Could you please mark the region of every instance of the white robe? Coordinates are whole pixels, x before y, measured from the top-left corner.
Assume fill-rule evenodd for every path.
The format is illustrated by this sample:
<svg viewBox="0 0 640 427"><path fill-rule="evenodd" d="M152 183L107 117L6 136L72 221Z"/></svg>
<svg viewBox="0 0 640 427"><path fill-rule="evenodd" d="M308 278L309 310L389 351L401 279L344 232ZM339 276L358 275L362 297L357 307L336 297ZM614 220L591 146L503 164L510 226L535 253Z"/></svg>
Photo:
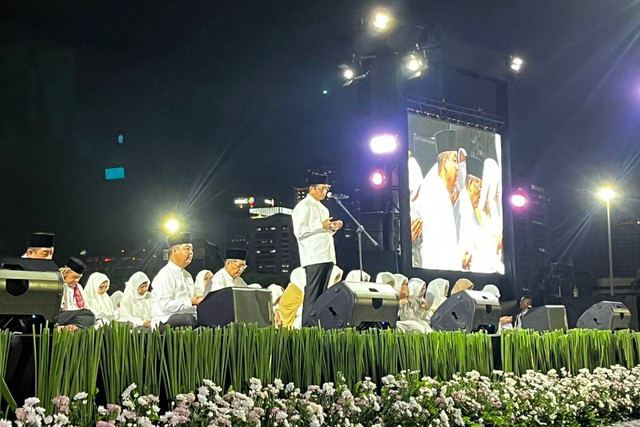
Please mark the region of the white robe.
<svg viewBox="0 0 640 427"><path fill-rule="evenodd" d="M294 232L298 242L300 262L302 267L322 263L330 262L336 265L336 256L333 238L334 233L323 228L322 221L330 217L329 211L321 202L314 199L311 195L307 195L304 199L297 204L292 213L292 217Z"/></svg>
<svg viewBox="0 0 640 427"><path fill-rule="evenodd" d="M194 283L191 274L170 261L161 269L152 281L151 302L151 308L152 326L156 328L159 323L165 323L171 315L189 313L195 315L196 311L191 302L191 294Z"/></svg>
<svg viewBox="0 0 640 427"><path fill-rule="evenodd" d="M457 244L457 231L454 214L453 206L451 202L450 194L438 173L438 167L436 163L428 173L421 188L417 208L420 216L423 220L423 238L421 250L422 265L413 265L417 267L440 270L450 270L457 271L462 270L462 255Z"/></svg>
<svg viewBox="0 0 640 427"><path fill-rule="evenodd" d="M105 282L110 283L110 281L106 275L97 272L90 275L86 285L86 305L94 314L97 322L101 321L102 324L107 324L116 319L116 313L111 299L106 292L101 295L98 292L98 288Z"/></svg>
<svg viewBox="0 0 640 427"><path fill-rule="evenodd" d="M480 232L480 225L474 208L466 188L464 188L461 192L455 206L458 217L458 229L459 233L458 240L458 245L462 254L468 252L472 255L471 264L471 271L475 271L474 266L474 258L478 239Z"/></svg>
<svg viewBox="0 0 640 427"><path fill-rule="evenodd" d="M248 286L244 280L240 277L233 279L231 275L223 267L214 275L209 284L206 288L204 292L204 297L210 292L216 291L222 289L226 287L231 287L235 286L246 287Z"/></svg>
<svg viewBox="0 0 640 427"><path fill-rule="evenodd" d="M120 322L130 322L134 327L142 327L146 321L151 321L151 301L148 297L148 292L141 296L138 293L138 289L144 282L151 282L144 272L135 272L126 283L123 297L120 304Z"/></svg>

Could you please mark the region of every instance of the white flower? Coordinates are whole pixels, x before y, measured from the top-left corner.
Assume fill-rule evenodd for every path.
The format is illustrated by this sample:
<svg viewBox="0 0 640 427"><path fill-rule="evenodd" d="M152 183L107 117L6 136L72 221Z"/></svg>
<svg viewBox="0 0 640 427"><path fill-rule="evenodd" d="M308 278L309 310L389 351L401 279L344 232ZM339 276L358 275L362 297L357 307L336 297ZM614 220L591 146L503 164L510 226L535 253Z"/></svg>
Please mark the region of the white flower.
<svg viewBox="0 0 640 427"><path fill-rule="evenodd" d="M209 389L206 386L202 386L198 388L198 394L205 396L208 396L210 393Z"/></svg>
<svg viewBox="0 0 640 427"><path fill-rule="evenodd" d="M136 389L137 385L134 383L133 383L129 386L128 386L122 394L122 396L121 394L123 400L126 400L134 389Z"/></svg>
<svg viewBox="0 0 640 427"><path fill-rule="evenodd" d="M85 392L78 392L73 398L73 400L77 401L78 400L82 400L87 398L88 396L89 395Z"/></svg>
<svg viewBox="0 0 640 427"><path fill-rule="evenodd" d="M137 400L140 405L144 406L148 404L148 400L143 396L142 396L137 399Z"/></svg>
<svg viewBox="0 0 640 427"><path fill-rule="evenodd" d="M68 418L65 414L59 413L53 416L57 424L60 425L64 425L68 423L69 422Z"/></svg>
<svg viewBox="0 0 640 427"><path fill-rule="evenodd" d="M5 419L0 419L0 427L12 427L12 423L9 421Z"/></svg>
<svg viewBox="0 0 640 427"><path fill-rule="evenodd" d="M212 381L208 379L204 379L203 382L204 385L211 388L215 387L215 383Z"/></svg>
<svg viewBox="0 0 640 427"><path fill-rule="evenodd" d="M45 416L43 420L46 425L51 424L52 420L53 422L53 417L50 415L46 416Z"/></svg>
<svg viewBox="0 0 640 427"><path fill-rule="evenodd" d="M27 399L26 399L24 403L25 406L34 406L40 403L40 399L36 397L31 397Z"/></svg>

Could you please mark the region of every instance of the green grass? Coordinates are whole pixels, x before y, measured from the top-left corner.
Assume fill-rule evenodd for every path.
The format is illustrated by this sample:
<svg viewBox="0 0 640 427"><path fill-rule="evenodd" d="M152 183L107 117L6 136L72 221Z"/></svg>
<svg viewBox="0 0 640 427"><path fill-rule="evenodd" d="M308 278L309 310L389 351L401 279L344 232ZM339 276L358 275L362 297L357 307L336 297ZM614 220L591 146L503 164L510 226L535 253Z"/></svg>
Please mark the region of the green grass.
<svg viewBox="0 0 640 427"><path fill-rule="evenodd" d="M492 338L483 333L441 332L426 334L388 330L324 330L317 328L290 330L234 324L224 328L213 328L168 330L164 336L157 331L141 331L125 325L115 324L98 330L92 329L74 333L44 330L34 336L36 383L35 393L47 408L51 407L50 399L60 394L71 396L80 391L87 391L91 399L97 395L96 380L99 374L105 379L103 392L108 402L115 402L124 388L135 382L142 393L159 394L162 387L172 399L178 394L193 391L205 377L225 387L246 391L251 377L256 377L267 383L277 378L300 387L336 380L340 374L351 388L367 375L377 382L384 376L404 370L416 370L419 374L443 380L449 379L455 374L474 370L489 376L494 367ZM530 369L541 371L564 368L574 373L583 368L592 369L619 363L630 368L639 363L640 337L639 332L575 330L541 333L524 330L512 330L503 332L500 347L502 370L521 374ZM10 335L0 330L0 375L4 371Z"/></svg>

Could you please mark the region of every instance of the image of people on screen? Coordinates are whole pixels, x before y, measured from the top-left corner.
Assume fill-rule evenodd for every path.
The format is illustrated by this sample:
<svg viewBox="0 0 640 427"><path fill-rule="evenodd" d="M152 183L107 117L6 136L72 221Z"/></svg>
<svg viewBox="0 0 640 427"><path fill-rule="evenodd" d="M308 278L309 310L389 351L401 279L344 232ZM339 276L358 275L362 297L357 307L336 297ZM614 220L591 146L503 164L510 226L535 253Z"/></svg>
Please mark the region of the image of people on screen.
<svg viewBox="0 0 640 427"><path fill-rule="evenodd" d="M501 145L500 135L484 130L456 125L432 118L409 114L410 150L408 168L412 249L412 263L415 268L504 274L503 242Z"/></svg>

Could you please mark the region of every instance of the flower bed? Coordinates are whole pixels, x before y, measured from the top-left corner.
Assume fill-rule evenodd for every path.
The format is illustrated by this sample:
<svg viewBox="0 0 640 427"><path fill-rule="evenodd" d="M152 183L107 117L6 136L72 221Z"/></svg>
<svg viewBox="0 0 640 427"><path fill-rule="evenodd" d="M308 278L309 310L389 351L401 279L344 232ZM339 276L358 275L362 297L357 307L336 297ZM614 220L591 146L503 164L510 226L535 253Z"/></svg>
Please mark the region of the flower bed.
<svg viewBox="0 0 640 427"><path fill-rule="evenodd" d="M225 393L211 381L203 380L202 385L192 392L177 395L169 411L161 411L157 395L140 395L134 383L121 394L119 403L92 408L87 393L80 393L70 399L64 396L54 397L52 411L45 410L38 398L28 398L16 414L15 425L32 427L44 425L61 426L200 426L204 425L235 426L352 426L485 425L508 426L547 425L599 425L633 418L640 415L640 367L629 369L619 366L608 368L584 369L575 375L553 370L546 374L529 371L520 376L495 371L490 379L474 371L443 382L420 376L415 372L404 372L383 377L379 388L368 378L349 389L342 378L335 384L331 382L301 390L292 383L286 384L277 379L264 387L258 379L251 379L248 393L244 394L231 390ZM11 421L1 420L0 427L13 426ZM92 412L96 417L87 417Z"/></svg>

